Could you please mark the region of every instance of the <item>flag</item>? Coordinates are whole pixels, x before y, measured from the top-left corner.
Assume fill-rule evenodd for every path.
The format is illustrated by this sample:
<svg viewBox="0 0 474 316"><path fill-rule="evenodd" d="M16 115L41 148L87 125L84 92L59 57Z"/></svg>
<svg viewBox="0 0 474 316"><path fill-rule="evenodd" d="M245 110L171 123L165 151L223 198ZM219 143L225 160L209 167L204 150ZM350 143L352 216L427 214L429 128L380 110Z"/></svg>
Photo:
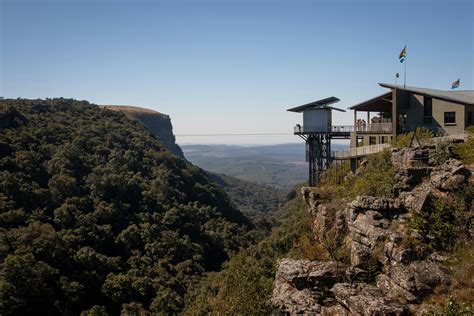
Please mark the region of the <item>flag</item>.
<svg viewBox="0 0 474 316"><path fill-rule="evenodd" d="M460 85L460 79L459 77L456 81L452 82L452 86L451 89L455 89L459 87Z"/></svg>
<svg viewBox="0 0 474 316"><path fill-rule="evenodd" d="M399 59L400 63L403 63L405 61L406 57L406 44L402 50L399 55Z"/></svg>

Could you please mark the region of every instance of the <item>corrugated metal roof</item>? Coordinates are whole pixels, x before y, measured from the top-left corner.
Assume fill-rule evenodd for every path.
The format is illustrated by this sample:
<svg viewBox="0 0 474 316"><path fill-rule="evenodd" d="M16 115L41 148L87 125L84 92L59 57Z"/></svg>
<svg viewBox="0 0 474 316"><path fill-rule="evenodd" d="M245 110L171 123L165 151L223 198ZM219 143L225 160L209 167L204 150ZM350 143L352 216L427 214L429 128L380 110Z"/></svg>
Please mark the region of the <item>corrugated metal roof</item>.
<svg viewBox="0 0 474 316"><path fill-rule="evenodd" d="M432 96L432 97L449 101L471 105L474 105L474 90L458 90L454 91L446 90L440 90L408 86L404 87L402 85L398 85L383 83L379 83L379 85L386 88L395 89L395 88L417 94Z"/></svg>
<svg viewBox="0 0 474 316"><path fill-rule="evenodd" d="M333 96L328 98L323 99L306 104L296 107L288 109L287 111L296 112L301 112L308 109L322 109L327 108L325 109L337 110L343 112L345 112L345 110L329 106L329 104L333 104L338 102L341 100Z"/></svg>
<svg viewBox="0 0 474 316"><path fill-rule="evenodd" d="M392 92L387 92L380 95L374 97L370 99L359 103L353 106L349 107L350 110L353 110L360 107L367 105L372 104L380 100L384 100L388 98L392 99L391 98L391 96Z"/></svg>

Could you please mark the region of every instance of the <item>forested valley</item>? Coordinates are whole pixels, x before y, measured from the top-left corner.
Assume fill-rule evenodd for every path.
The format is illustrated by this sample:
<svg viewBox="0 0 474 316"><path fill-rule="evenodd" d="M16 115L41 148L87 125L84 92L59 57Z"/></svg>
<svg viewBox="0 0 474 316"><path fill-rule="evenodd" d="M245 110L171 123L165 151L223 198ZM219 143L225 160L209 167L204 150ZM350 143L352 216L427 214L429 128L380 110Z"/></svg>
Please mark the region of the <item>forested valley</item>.
<svg viewBox="0 0 474 316"><path fill-rule="evenodd" d="M0 294L0 315L24 315L39 312L50 315L162 314L203 313L208 308L225 308L222 300L214 299L211 307L202 302L203 297L214 297L216 286L225 290L230 283L225 279L229 258L240 264L239 260L251 245L262 248L262 241L272 235L271 230L283 221L280 212L271 212L283 202L284 193L221 175L209 174L169 151L141 122L128 118L122 113L104 109L84 101L65 99L31 100L1 100L0 119ZM293 237L305 228L298 224L287 239L282 238L286 231L273 236L272 258L293 248ZM268 287L274 262L265 261L267 272L263 283ZM286 200L296 203L291 195ZM306 218L297 216L296 221Z"/></svg>

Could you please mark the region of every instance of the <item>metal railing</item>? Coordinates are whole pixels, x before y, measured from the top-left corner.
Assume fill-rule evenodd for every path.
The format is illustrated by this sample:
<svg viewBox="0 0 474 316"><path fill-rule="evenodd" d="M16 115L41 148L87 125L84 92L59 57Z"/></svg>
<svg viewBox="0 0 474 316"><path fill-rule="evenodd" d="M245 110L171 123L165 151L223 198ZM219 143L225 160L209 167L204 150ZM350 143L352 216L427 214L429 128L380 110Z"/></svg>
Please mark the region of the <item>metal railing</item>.
<svg viewBox="0 0 474 316"><path fill-rule="evenodd" d="M352 148L336 151L331 152L332 158L337 160L355 158L377 153L391 146L388 142L383 144L380 144L364 146ZM467 141L469 134L467 133L463 133L461 134L451 135L439 137L434 137L428 140L427 142L435 143L439 143L448 141L461 140Z"/></svg>
<svg viewBox="0 0 474 316"><path fill-rule="evenodd" d="M294 133L296 134L307 133L345 133L354 132L356 128L352 125L346 125L328 126L327 128L319 126L303 126L298 124L294 128Z"/></svg>
<svg viewBox="0 0 474 316"><path fill-rule="evenodd" d="M332 126L331 128L331 132L333 133L337 133L354 132L355 130L355 126L351 125L338 125L336 126Z"/></svg>
<svg viewBox="0 0 474 316"><path fill-rule="evenodd" d="M348 133L352 132L371 133L392 133L392 123L370 123L372 124L364 125L359 124L355 125L338 125L325 127L323 126L305 126L297 124L294 128L294 134L311 133Z"/></svg>
<svg viewBox="0 0 474 316"><path fill-rule="evenodd" d="M431 142L438 143L450 141L459 140L467 141L469 135L467 132L459 134L451 135L450 135L439 137L435 137L428 140L428 142Z"/></svg>
<svg viewBox="0 0 474 316"><path fill-rule="evenodd" d="M364 146L346 149L337 151L333 151L331 154L333 159L339 160L340 159L347 159L365 156L368 155L377 153L385 149L386 148L390 147L390 144L386 143L384 144L380 144Z"/></svg>
<svg viewBox="0 0 474 316"><path fill-rule="evenodd" d="M392 123L371 123L366 125L360 124L356 124L355 127L355 131L359 132L368 133L392 133Z"/></svg>

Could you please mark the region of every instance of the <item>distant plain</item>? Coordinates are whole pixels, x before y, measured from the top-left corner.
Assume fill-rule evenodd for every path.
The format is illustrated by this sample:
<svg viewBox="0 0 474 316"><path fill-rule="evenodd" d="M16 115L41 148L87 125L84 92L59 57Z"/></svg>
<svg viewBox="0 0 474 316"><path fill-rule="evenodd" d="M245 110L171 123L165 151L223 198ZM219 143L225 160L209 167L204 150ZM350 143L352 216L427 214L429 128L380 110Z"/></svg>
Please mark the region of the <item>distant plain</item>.
<svg viewBox="0 0 474 316"><path fill-rule="evenodd" d="M225 145L180 145L186 158L194 164L206 170L213 172L232 176L244 180L273 186L277 188L286 190L291 188L295 185L307 180L308 165L305 161L305 147L304 143L290 143L286 144L249 146ZM333 150L339 150L348 146L341 144L333 144Z"/></svg>

